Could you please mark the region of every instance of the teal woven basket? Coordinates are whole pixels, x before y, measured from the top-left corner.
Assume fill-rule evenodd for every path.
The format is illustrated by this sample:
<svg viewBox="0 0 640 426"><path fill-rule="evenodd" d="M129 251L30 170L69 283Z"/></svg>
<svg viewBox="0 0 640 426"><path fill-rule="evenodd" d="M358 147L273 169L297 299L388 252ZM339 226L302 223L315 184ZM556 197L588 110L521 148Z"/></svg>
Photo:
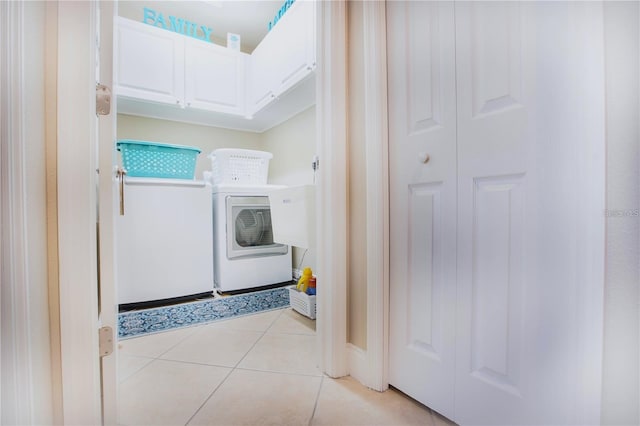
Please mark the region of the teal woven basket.
<svg viewBox="0 0 640 426"><path fill-rule="evenodd" d="M195 174L196 157L202 151L197 148L188 146L165 144L145 141L129 140L122 140L117 142L117 149L121 152L123 166L127 173L127 176L138 177L170 178L177 179L193 179Z"/></svg>

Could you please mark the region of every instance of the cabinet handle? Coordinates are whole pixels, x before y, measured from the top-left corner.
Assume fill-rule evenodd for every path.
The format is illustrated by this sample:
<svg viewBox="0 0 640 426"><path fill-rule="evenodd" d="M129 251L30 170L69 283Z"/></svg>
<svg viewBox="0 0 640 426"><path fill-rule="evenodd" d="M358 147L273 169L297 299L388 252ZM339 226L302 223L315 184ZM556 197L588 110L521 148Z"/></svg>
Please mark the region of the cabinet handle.
<svg viewBox="0 0 640 426"><path fill-rule="evenodd" d="M428 163L430 159L430 155L424 152L422 152L418 154L419 161L424 164Z"/></svg>

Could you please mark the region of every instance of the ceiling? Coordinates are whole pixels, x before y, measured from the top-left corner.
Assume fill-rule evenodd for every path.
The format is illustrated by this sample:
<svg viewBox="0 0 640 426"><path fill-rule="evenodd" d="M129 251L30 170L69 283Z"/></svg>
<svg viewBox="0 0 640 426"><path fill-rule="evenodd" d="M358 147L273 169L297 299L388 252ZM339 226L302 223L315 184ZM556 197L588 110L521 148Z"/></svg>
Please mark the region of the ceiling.
<svg viewBox="0 0 640 426"><path fill-rule="evenodd" d="M241 36L241 50L250 54L268 32L268 23L272 20L284 3L284 0L184 0L160 1L120 0L118 4L118 15L140 22L143 22L143 8L150 8L163 15L168 24L171 15L212 29L211 39L214 43L226 46L227 31Z"/></svg>

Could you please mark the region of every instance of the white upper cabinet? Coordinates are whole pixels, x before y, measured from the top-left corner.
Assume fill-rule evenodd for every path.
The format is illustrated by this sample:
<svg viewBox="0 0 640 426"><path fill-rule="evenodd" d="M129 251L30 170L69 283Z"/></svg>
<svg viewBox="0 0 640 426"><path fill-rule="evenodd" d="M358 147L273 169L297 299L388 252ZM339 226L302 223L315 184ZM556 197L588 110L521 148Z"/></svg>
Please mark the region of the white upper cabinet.
<svg viewBox="0 0 640 426"><path fill-rule="evenodd" d="M249 108L254 114L286 92L312 73L316 66L315 19L315 1L297 0L287 11L257 47L251 55L250 88Z"/></svg>
<svg viewBox="0 0 640 426"><path fill-rule="evenodd" d="M194 39L138 22L120 18L118 22L118 95L134 99L171 104L189 108L241 115L245 114L245 63L248 55L220 46Z"/></svg>
<svg viewBox="0 0 640 426"><path fill-rule="evenodd" d="M118 95L155 102L182 105L184 97L184 37L174 33L126 19L120 18L117 25L118 55L117 62Z"/></svg>
<svg viewBox="0 0 640 426"><path fill-rule="evenodd" d="M216 45L196 40L187 40L185 48L185 92L186 106L200 109L240 115L245 115L245 62L248 55Z"/></svg>
<svg viewBox="0 0 640 426"><path fill-rule="evenodd" d="M248 108L252 114L262 109L275 99L275 68L272 63L273 59L270 44L265 42L266 38L253 51L250 58L250 68L248 90Z"/></svg>
<svg viewBox="0 0 640 426"><path fill-rule="evenodd" d="M129 114L255 131L263 131L285 120L314 104L315 88L311 76L316 66L316 2L312 0L296 0L250 55L241 52L121 17L117 19L116 91L118 98L118 111Z"/></svg>
<svg viewBox="0 0 640 426"><path fill-rule="evenodd" d="M297 0L271 31L272 35L271 42L273 50L273 62L276 67L276 86L275 91L277 97L309 75L315 69L316 63L315 32L315 1Z"/></svg>

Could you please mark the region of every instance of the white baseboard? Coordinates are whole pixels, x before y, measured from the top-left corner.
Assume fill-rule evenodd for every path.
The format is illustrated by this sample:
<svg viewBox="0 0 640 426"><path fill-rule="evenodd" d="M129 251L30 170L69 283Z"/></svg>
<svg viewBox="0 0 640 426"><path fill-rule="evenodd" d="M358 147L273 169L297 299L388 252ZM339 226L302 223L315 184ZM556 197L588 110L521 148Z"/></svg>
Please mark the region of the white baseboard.
<svg viewBox="0 0 640 426"><path fill-rule="evenodd" d="M368 364L366 351L350 343L347 343L347 351L349 374L365 386L369 387L368 372Z"/></svg>

